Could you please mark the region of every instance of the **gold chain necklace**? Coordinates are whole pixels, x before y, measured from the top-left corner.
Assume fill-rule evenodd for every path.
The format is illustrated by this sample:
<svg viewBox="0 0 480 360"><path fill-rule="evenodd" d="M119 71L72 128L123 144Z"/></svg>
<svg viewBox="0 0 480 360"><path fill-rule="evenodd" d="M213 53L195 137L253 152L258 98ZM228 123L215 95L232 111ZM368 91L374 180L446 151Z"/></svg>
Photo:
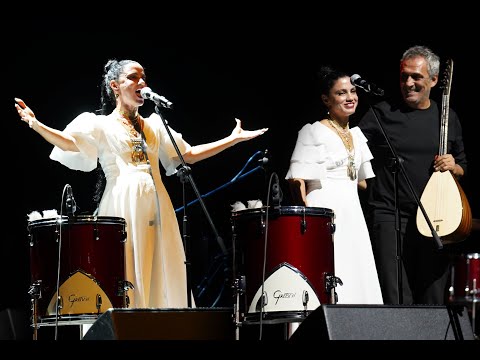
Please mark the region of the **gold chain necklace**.
<svg viewBox="0 0 480 360"><path fill-rule="evenodd" d="M143 147L143 140L139 133L135 128L135 125L138 125L141 129L141 125L139 121L139 115L137 114L134 121L130 121L125 117L126 113L120 110L118 112L121 116L118 118L122 123L129 133L131 141L131 154L132 162L138 164L146 162L146 158Z"/></svg>
<svg viewBox="0 0 480 360"><path fill-rule="evenodd" d="M119 119L122 123L129 133L131 137L136 138L137 138L140 136L139 132L135 129L135 125L139 124L139 115L137 115L134 121L130 121L126 118L123 116L119 117Z"/></svg>
<svg viewBox="0 0 480 360"><path fill-rule="evenodd" d="M341 138L344 143L345 146L350 153L353 149L353 147L350 141L349 137L350 133L348 123L346 128L342 128L336 121L330 118L329 119L330 123L332 126L336 131Z"/></svg>
<svg viewBox="0 0 480 360"><path fill-rule="evenodd" d="M351 180L355 180L357 177L354 160L355 154L355 150L352 143L350 141L350 133L348 123L346 129L343 129L337 122L330 117L328 119L330 123L334 129L340 137L347 151L348 159L347 170L347 174Z"/></svg>

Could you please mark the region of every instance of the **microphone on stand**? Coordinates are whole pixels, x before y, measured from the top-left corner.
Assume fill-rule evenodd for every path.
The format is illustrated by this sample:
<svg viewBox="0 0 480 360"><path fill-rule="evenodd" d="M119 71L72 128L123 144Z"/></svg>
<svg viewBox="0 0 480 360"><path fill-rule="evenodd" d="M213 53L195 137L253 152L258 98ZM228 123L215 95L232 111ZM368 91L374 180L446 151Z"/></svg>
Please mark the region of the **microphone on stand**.
<svg viewBox="0 0 480 360"><path fill-rule="evenodd" d="M163 96L160 95L154 92L148 87L145 87L141 89L140 93L142 97L142 98L152 100L157 106L161 106L170 109L174 108L173 107L173 103L171 102Z"/></svg>
<svg viewBox="0 0 480 360"><path fill-rule="evenodd" d="M361 88L367 92L375 95L382 96L384 95L384 90L380 88L374 84L366 81L367 80L362 79L360 75L356 74L355 74L351 76L350 80L352 84L356 86Z"/></svg>
<svg viewBox="0 0 480 360"><path fill-rule="evenodd" d="M67 214L69 217L74 215L77 209L77 207L75 199L74 199L72 187L68 184L67 183L66 190L66 204Z"/></svg>

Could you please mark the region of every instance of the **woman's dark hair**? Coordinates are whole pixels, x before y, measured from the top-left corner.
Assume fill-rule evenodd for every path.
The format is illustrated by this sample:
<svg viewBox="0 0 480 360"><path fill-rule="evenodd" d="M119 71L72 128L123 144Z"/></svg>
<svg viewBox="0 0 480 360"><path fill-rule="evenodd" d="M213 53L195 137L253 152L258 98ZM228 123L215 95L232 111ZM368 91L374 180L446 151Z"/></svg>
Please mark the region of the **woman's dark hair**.
<svg viewBox="0 0 480 360"><path fill-rule="evenodd" d="M317 77L319 78L319 91L320 95L328 95L335 82L340 78L346 77L350 77L350 75L343 71L334 69L329 66L322 66L317 73Z"/></svg>
<svg viewBox="0 0 480 360"><path fill-rule="evenodd" d="M95 112L101 115L107 115L115 109L116 103L115 95L109 83L113 80L118 81L120 76L123 72L125 66L131 63L136 63L132 60L123 60L119 61L115 59L109 59L105 65L100 88L101 86L101 108ZM97 174L97 180L93 200L97 205L97 209L104 192L106 184L105 174L99 162L98 161L96 170Z"/></svg>

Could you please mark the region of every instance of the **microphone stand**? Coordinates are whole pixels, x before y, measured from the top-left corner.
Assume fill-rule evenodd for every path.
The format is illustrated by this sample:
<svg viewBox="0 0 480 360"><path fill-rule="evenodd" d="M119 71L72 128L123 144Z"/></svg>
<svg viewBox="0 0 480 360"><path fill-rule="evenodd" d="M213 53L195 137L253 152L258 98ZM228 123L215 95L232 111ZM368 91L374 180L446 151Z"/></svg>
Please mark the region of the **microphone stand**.
<svg viewBox="0 0 480 360"><path fill-rule="evenodd" d="M434 228L417 194L416 193L403 165L403 160L399 157L388 136L376 112L369 101L369 108L372 112L380 129L393 156L392 162L389 166L393 174L394 193L395 213L396 250L397 272L397 282L398 300L399 304L403 304L402 260L401 237L401 224L398 195L398 177L399 169L407 183L410 192L421 211L429 227L436 244L437 249L442 249L443 245L440 238Z"/></svg>
<svg viewBox="0 0 480 360"><path fill-rule="evenodd" d="M180 168L177 174L180 178L183 188L183 192L185 195L185 183L187 180L190 184L200 204L217 241L222 251L224 258L228 255L223 240L220 236L214 224L192 177L190 167L186 165L185 161L171 132L168 126L168 121L162 117L158 105L155 106L155 111L161 119L164 125L170 139L181 162ZM188 307L192 307L191 300L191 273L189 257L189 246L187 230L187 225L188 221L185 208L184 206L183 225L183 232L184 246L186 259L185 263L187 276L187 299ZM185 201L185 196L183 196L183 201Z"/></svg>
<svg viewBox="0 0 480 360"><path fill-rule="evenodd" d="M267 151L266 149L265 152L259 151L252 155L238 174L228 182L205 194L200 197L205 198L215 193L220 190L229 186L241 179L261 169L264 170L264 166L260 165L244 173L243 172L251 161L258 155L266 155ZM197 298L202 297L207 288L210 284L215 276L219 271L223 262L224 270L226 267L223 261L214 268L212 267L208 270L206 275L203 278L199 285L197 285ZM178 213L186 207L190 206L198 202L198 199L196 199L183 206L174 210ZM217 255L214 260L214 264L218 262L219 256ZM220 293L215 301L217 302L221 295L221 291Z"/></svg>

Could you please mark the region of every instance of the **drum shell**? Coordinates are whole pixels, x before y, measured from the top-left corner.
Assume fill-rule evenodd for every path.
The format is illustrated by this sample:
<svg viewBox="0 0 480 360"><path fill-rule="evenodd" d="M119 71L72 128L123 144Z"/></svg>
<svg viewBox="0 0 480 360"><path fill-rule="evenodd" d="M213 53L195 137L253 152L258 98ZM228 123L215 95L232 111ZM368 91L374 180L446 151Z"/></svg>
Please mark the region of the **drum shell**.
<svg viewBox="0 0 480 360"><path fill-rule="evenodd" d="M236 278L244 276L245 280L244 296L241 302L241 312L246 314L251 306L255 294L262 284L263 275L264 253L266 254L265 263L265 274L266 278L284 264L290 265L310 283L321 303L326 304L332 303L331 293L326 286L326 275L334 275L334 250L333 246L334 218L333 213L330 209L295 206L285 206L268 210L268 223L267 220L267 208L242 210L232 213L232 223L235 241L234 250L234 263ZM294 313L303 311L303 307L291 309ZM267 242L265 253L265 238Z"/></svg>
<svg viewBox="0 0 480 360"><path fill-rule="evenodd" d="M57 276L60 287L74 274L79 272L92 279L92 284L98 285L107 296L113 307L126 307L126 295L124 290L125 274L125 245L126 235L124 218L114 217L102 217L78 216L70 219L66 217L29 221L28 228L30 240L30 258L31 282L39 287L39 296L37 300L37 313L40 319L52 315L48 309L50 302L56 297L57 285ZM63 306L61 314L65 316L83 314L75 311L75 307ZM80 297L82 294L60 294L66 303L71 298ZM84 313L95 314L100 311L93 305ZM60 252L60 265L58 255Z"/></svg>

